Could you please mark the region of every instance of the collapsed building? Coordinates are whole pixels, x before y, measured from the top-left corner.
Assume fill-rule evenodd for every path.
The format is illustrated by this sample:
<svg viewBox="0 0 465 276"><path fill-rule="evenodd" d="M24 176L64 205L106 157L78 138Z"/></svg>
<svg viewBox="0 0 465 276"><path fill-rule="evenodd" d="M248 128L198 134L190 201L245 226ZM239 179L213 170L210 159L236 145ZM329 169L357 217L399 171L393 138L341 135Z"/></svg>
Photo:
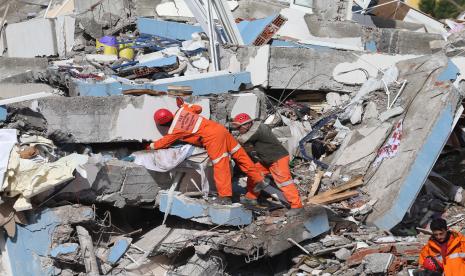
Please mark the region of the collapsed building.
<svg viewBox="0 0 465 276"><path fill-rule="evenodd" d="M440 22L402 2L337 0L329 1L222 1L66 0L62 1L2 2L3 17L0 29L0 163L2 226L4 233L0 239L2 275L310 275L406 275L417 266L418 253L430 230L424 229L432 218L442 214L459 231L463 225L463 181L460 176L463 145L463 106L464 34L458 21ZM231 119L242 112L268 125L289 152L293 176L305 208L297 216L286 216L286 208L273 198L265 208L250 208L238 202L224 206L211 201L216 195L211 161L203 148L188 145L147 152L143 143L161 138L167 131L153 124L153 112L159 108L177 111L176 96L202 107L202 116L230 127ZM245 193L245 177L236 171L233 179L235 196Z"/></svg>

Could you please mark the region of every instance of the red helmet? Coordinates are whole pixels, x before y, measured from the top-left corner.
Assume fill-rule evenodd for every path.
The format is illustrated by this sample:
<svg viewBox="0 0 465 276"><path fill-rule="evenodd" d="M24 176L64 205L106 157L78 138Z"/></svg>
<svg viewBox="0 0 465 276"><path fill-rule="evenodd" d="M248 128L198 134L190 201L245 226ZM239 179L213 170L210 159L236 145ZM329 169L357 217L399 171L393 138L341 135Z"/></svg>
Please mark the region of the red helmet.
<svg viewBox="0 0 465 276"><path fill-rule="evenodd" d="M252 121L251 117L248 114L244 113L240 113L235 116L233 120L233 124L237 127Z"/></svg>
<svg viewBox="0 0 465 276"><path fill-rule="evenodd" d="M173 120L173 116L172 112L167 109L161 108L163 109L158 109L154 114L154 121L157 123L155 124L164 125L171 122Z"/></svg>
<svg viewBox="0 0 465 276"><path fill-rule="evenodd" d="M442 263L438 262L434 257L428 256L424 261L423 266L426 270L433 271L441 271L439 270L443 269L442 267Z"/></svg>

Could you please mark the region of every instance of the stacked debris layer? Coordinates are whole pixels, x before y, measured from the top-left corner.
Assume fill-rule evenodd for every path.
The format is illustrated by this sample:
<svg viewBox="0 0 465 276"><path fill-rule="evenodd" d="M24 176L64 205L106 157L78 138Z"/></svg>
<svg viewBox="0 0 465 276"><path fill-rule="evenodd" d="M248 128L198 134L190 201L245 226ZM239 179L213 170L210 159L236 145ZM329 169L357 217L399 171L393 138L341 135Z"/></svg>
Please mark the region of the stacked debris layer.
<svg viewBox="0 0 465 276"><path fill-rule="evenodd" d="M6 237L2 241L2 275L204 275L243 274L318 275L407 275L417 264L419 251L429 236L427 226L431 218L443 215L454 229L461 232L465 224L462 214L465 199L461 174L463 136L463 24L456 20L438 21L401 2L378 5L352 0L312 1L310 6L299 5L298 1L211 1L211 18L205 1L147 1L143 0L87 1L63 1L0 2L3 17L0 29L0 148L1 210ZM291 216L280 202L269 198L265 205L252 208L236 202L231 205L217 205L211 163L204 149L185 144L158 151L145 151L145 144L164 135L168 129L153 124L153 111L160 108L177 111L177 97L202 107L202 115L228 127L232 117L243 112L268 125L291 155L291 170L305 208ZM236 171L233 179L236 198L245 192L246 178Z"/></svg>

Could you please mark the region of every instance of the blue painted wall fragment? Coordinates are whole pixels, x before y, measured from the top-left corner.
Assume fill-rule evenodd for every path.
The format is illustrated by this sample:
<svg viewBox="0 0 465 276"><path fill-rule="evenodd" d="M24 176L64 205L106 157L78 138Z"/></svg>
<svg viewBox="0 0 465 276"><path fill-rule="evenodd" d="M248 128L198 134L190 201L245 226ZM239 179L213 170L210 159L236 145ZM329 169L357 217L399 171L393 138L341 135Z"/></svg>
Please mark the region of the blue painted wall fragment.
<svg viewBox="0 0 465 276"><path fill-rule="evenodd" d="M140 33L169 38L179 40L192 40L191 34L198 32L204 32L200 26L195 26L188 24L180 23L176 22L164 21L153 19L139 17L137 20L137 27Z"/></svg>
<svg viewBox="0 0 465 276"><path fill-rule="evenodd" d="M447 66L444 70L438 77L437 81L454 81L456 80L458 75L460 72L459 68L449 59L448 62Z"/></svg>
<svg viewBox="0 0 465 276"><path fill-rule="evenodd" d="M4 121L6 119L7 113L6 108L5 108L1 106L0 107L0 121Z"/></svg>
<svg viewBox="0 0 465 276"><path fill-rule="evenodd" d="M193 199L183 196L182 196L180 192L174 192L173 202L169 214L177 216L186 219L191 219L208 218L214 224L230 225L234 226L245 225L252 223L252 212L241 205L223 206L210 204L201 200ZM168 191L159 191L159 210L164 213L166 209L168 198Z"/></svg>
<svg viewBox="0 0 465 276"><path fill-rule="evenodd" d="M397 197L393 203L391 208L385 213L380 215L374 222L375 225L381 229L391 229L400 222L405 214L413 203L423 185L424 181L429 174L450 134L451 128L455 115L453 111L452 105L447 105L440 114L437 121L431 131L429 136L424 143L421 149L418 153L405 180L401 185Z"/></svg>
<svg viewBox="0 0 465 276"><path fill-rule="evenodd" d="M206 207L201 204L198 201L184 197L183 199L179 197L180 193L178 192L174 194L172 205L169 214L177 216L186 219L201 217L205 216ZM164 213L167 208L168 196L167 192L159 192L160 197L159 210Z"/></svg>
<svg viewBox="0 0 465 276"><path fill-rule="evenodd" d="M253 43L256 39L264 30L268 25L272 23L274 19L279 15L275 14L267 17L266 18L258 19L250 21L245 20L240 22L237 26L242 37L245 45L252 45Z"/></svg>
<svg viewBox="0 0 465 276"><path fill-rule="evenodd" d="M365 49L370 52L376 53L378 51L377 46L375 41L367 41L365 44Z"/></svg>
<svg viewBox="0 0 465 276"><path fill-rule="evenodd" d="M32 275L36 276L49 275L55 275L54 270L52 266L43 266L41 260L44 257L48 257L51 249L51 239L55 228L63 222L63 218L60 218L53 209L45 209L34 212L30 212L27 217L29 225L20 225L16 224L16 235L14 239L6 238L6 245L13 275L22 276L27 276ZM85 210L81 215L90 219L93 217L93 211Z"/></svg>
<svg viewBox="0 0 465 276"><path fill-rule="evenodd" d="M144 66L149 67L161 67L170 65L174 65L178 62L177 60L177 56L167 56L169 57L164 57L146 61L138 63L136 67Z"/></svg>
<svg viewBox="0 0 465 276"><path fill-rule="evenodd" d="M125 253L129 247L130 246L130 242L127 238L124 238L117 240L113 246L110 249L107 260L111 265L115 265Z"/></svg>
<svg viewBox="0 0 465 276"><path fill-rule="evenodd" d="M121 94L123 90L136 89L150 89L162 91L167 91L168 86L173 85L191 86L193 90L193 95L202 95L226 93L230 91L239 91L242 84L251 84L251 77L249 72L230 73L225 71L221 71L219 72L215 72L200 74L192 76L178 77L166 79L163 79L141 85L135 85L123 84L117 81L111 82L90 83L77 79L73 80L76 86L77 92L82 96L102 96L117 95Z"/></svg>
<svg viewBox="0 0 465 276"><path fill-rule="evenodd" d="M80 246L76 243L68 243L64 244L61 244L53 248L50 252L50 256L54 258L59 257L57 256L69 254L77 251L79 247Z"/></svg>

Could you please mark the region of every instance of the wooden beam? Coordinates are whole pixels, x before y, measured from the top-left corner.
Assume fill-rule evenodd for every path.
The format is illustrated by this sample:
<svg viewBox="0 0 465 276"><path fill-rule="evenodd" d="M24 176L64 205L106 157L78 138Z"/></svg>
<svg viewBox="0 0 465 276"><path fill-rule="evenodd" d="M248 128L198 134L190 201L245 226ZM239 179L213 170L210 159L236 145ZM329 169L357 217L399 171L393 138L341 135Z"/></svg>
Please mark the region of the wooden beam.
<svg viewBox="0 0 465 276"><path fill-rule="evenodd" d="M315 175L313 184L312 185L308 195L308 198L315 196L315 195L318 190L320 186L321 180L324 174L324 172L320 170L318 170Z"/></svg>
<svg viewBox="0 0 465 276"><path fill-rule="evenodd" d="M363 176L358 176L354 177L345 184L342 185L334 188L322 193L315 196L316 198L325 197L339 193L353 188L356 188L363 185Z"/></svg>
<svg viewBox="0 0 465 276"><path fill-rule="evenodd" d="M315 198L317 197L310 198L307 203L316 204L328 204L337 202L350 198L359 194L357 191L348 191L340 193L331 195L330 195L323 197Z"/></svg>

